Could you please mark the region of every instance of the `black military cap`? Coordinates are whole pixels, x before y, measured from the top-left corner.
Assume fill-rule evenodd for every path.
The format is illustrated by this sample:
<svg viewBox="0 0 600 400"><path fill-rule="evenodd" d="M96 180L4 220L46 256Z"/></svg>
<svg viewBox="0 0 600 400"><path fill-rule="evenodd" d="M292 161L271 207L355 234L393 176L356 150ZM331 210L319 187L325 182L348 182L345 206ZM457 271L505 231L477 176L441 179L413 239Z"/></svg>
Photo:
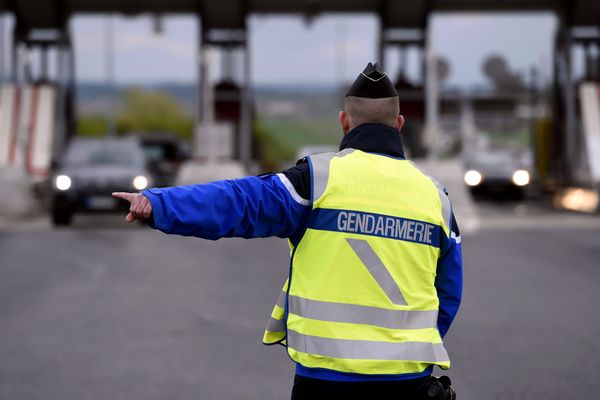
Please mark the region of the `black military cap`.
<svg viewBox="0 0 600 400"><path fill-rule="evenodd" d="M378 98L397 97L398 94L394 86L386 74L380 68L378 63L373 64L370 62L361 74L360 73L345 96L350 96L368 98Z"/></svg>

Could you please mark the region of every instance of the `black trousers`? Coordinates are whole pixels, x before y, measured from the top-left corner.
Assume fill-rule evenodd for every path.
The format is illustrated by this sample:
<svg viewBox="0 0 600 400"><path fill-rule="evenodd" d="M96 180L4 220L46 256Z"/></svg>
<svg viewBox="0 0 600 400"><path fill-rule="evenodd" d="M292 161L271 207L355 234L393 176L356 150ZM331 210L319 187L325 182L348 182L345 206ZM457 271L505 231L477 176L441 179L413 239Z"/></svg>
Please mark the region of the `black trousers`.
<svg viewBox="0 0 600 400"><path fill-rule="evenodd" d="M430 378L428 377L402 381L348 382L344 382L321 380L295 375L291 400L351 400L355 399L366 400L417 400L426 399L426 394Z"/></svg>

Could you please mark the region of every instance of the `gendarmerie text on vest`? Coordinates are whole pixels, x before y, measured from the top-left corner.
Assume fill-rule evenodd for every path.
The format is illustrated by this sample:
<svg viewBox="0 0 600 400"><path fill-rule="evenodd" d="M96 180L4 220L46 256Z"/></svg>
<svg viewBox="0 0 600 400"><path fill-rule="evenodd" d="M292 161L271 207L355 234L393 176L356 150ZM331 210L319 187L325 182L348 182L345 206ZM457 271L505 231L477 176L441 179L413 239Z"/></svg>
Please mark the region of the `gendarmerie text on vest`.
<svg viewBox="0 0 600 400"><path fill-rule="evenodd" d="M369 235L383 236L396 239L420 242L421 243L432 244L432 235L434 230L434 226L423 222L375 214L347 211L339 211L337 219L337 231L350 232Z"/></svg>

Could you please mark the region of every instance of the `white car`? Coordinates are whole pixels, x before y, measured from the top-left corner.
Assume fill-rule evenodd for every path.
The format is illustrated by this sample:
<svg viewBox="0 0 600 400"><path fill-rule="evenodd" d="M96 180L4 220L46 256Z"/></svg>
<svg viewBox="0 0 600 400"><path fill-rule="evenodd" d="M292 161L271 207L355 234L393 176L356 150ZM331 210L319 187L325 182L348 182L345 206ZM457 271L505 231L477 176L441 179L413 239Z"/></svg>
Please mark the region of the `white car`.
<svg viewBox="0 0 600 400"><path fill-rule="evenodd" d="M492 149L480 150L477 153L473 154L465 160L465 170L464 179L465 183L469 188L472 194L477 195L486 194L493 197L515 196L519 197L523 197L528 187L531 183L531 163L529 153L524 153L520 154L510 150L502 149L490 150Z"/></svg>

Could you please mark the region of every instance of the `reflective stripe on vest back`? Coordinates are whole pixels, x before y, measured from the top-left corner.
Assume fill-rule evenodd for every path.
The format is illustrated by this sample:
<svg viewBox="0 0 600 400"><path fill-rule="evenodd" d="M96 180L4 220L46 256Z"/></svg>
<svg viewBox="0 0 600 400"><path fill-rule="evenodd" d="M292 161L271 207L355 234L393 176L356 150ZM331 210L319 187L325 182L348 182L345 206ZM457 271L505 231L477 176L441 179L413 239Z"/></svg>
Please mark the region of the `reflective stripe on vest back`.
<svg viewBox="0 0 600 400"><path fill-rule="evenodd" d="M323 368L344 372L367 374L400 374L421 372L434 363L448 369L450 362L437 329L438 299L434 284L442 237L449 235L449 204L434 182L408 161L349 149L337 153L328 153L310 157L313 195L313 210L309 226L293 254L291 273L271 316L265 337L265 344L286 340L289 357L306 367Z"/></svg>

